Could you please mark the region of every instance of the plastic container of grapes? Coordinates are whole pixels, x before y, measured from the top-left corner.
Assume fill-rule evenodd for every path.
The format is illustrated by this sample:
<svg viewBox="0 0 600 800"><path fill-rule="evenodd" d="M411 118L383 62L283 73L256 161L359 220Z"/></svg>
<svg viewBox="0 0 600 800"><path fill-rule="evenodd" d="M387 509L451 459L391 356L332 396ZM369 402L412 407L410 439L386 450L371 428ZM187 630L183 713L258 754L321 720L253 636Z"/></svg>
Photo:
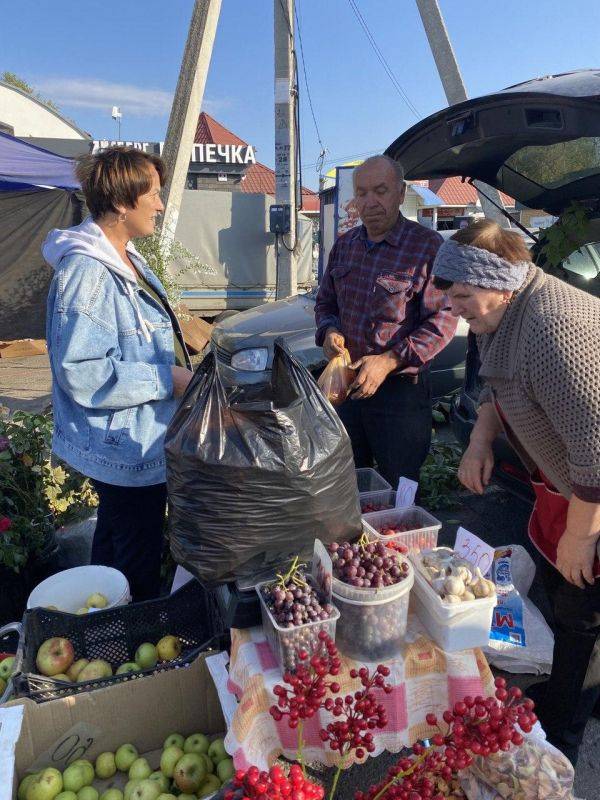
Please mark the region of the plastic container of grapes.
<svg viewBox="0 0 600 800"><path fill-rule="evenodd" d="M497 602L497 595L453 604L445 603L432 587L420 568L419 555L411 556L415 564L414 575L414 588L412 594L414 611L432 638L443 651L454 652L488 645L493 612Z"/></svg>
<svg viewBox="0 0 600 800"><path fill-rule="evenodd" d="M406 547L408 552L412 553L427 549L432 549L437 546L438 536L442 523L425 510L417 506L411 506L405 508L385 510L369 513L363 515L363 523L370 537L378 541L383 541L389 546L395 549L399 545ZM386 536L378 531L388 528L395 528L399 526L407 529L395 535Z"/></svg>
<svg viewBox="0 0 600 800"><path fill-rule="evenodd" d="M408 567L407 576L397 584L379 589L353 587L334 578L333 601L340 612L336 643L341 653L357 661L366 662L378 661L398 656L401 652L406 632L410 592L414 581L414 570L407 561ZM339 588L344 594L338 594Z"/></svg>
<svg viewBox="0 0 600 800"><path fill-rule="evenodd" d="M396 492L390 489L371 492L366 492L359 495L359 499L361 508L361 514L372 513L379 511L394 509L396 501Z"/></svg>
<svg viewBox="0 0 600 800"><path fill-rule="evenodd" d="M360 468L355 470L359 495L363 493L386 490L391 490L392 488L388 482L375 470L371 468Z"/></svg>
<svg viewBox="0 0 600 800"><path fill-rule="evenodd" d="M321 643L319 637L320 631L325 631L331 639L335 641L336 635L336 625L340 617L340 611L334 605L332 615L326 620L317 620L291 628L285 628L279 625L268 608L262 595L261 589L273 582L268 581L256 585L255 588L260 600L263 632L282 671L292 671L296 668L298 661L298 650L305 649L310 656L320 651Z"/></svg>

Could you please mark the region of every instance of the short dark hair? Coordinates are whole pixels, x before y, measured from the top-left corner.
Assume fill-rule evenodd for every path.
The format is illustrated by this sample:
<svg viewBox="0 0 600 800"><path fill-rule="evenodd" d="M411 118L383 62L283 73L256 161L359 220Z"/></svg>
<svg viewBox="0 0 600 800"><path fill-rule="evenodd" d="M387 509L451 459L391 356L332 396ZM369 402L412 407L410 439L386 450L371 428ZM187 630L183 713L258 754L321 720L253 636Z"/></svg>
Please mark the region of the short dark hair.
<svg viewBox="0 0 600 800"><path fill-rule="evenodd" d="M79 181L89 210L94 220L100 218L109 212L118 213L117 206L135 207L140 196L148 192L152 185L152 181L149 167L154 166L159 176L161 187L164 183L165 171L164 161L158 156L132 147L121 146L108 148L97 153L86 155L77 160L76 174Z"/></svg>

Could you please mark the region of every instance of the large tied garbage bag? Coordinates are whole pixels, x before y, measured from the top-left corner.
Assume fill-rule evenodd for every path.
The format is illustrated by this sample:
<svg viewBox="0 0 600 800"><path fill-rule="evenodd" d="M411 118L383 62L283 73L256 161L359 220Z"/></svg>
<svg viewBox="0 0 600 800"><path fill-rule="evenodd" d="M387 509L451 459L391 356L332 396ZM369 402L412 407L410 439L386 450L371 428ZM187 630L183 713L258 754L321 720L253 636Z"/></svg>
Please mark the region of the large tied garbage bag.
<svg viewBox="0 0 600 800"><path fill-rule="evenodd" d="M334 409L323 396L312 377L279 340L276 344L270 383L238 387L226 387L212 353L207 356L193 378L167 431L166 444L170 542L173 557L208 587L232 580L256 575L272 566L280 566L290 556L312 550L315 537L327 542L361 533L360 510L350 441Z"/></svg>

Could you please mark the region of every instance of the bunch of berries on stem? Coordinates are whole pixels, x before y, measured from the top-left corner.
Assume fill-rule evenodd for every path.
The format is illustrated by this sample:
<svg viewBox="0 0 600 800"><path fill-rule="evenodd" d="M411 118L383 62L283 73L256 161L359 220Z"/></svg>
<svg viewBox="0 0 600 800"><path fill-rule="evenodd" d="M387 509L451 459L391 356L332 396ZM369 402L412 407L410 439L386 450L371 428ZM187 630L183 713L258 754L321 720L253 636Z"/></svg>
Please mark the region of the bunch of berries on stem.
<svg viewBox="0 0 600 800"><path fill-rule="evenodd" d="M357 792L354 800L444 800L451 789L449 783L459 772L472 764L473 756L486 757L522 744L524 740L522 733L529 733L537 720L533 701L523 697L522 691L516 687L507 688L504 678L495 678L496 691L493 697L466 697L454 705L453 709L443 712L443 728L434 713L426 716L427 724L438 729L431 739L431 746L427 747L419 742L412 746L413 755L402 759L388 771L387 779L373 786L366 792Z"/></svg>

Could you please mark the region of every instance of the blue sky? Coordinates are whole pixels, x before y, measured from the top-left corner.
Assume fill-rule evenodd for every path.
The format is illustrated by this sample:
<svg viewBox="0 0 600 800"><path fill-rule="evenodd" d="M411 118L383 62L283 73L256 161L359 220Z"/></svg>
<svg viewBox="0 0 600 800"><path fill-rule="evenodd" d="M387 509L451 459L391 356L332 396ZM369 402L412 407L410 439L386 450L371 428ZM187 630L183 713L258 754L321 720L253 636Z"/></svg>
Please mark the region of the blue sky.
<svg viewBox="0 0 600 800"><path fill-rule="evenodd" d="M35 2L3 3L0 37L0 71L14 71L56 102L64 113L97 138L116 138L116 126L110 115L112 105L122 106L122 139L153 141L163 139L192 7L192 0L119 0L86 0L39 0ZM600 0L503 0L441 0L441 5L470 97L541 75L587 67L599 67ZM331 165L351 157L381 150L417 119L386 76L347 0L296 0L307 70L316 117ZM273 0L224 0L205 95L204 109L256 148L259 161L273 166ZM420 117L447 105L414 0L355 0L377 43ZM317 187L315 164L319 150L300 63L302 151L305 185Z"/></svg>

